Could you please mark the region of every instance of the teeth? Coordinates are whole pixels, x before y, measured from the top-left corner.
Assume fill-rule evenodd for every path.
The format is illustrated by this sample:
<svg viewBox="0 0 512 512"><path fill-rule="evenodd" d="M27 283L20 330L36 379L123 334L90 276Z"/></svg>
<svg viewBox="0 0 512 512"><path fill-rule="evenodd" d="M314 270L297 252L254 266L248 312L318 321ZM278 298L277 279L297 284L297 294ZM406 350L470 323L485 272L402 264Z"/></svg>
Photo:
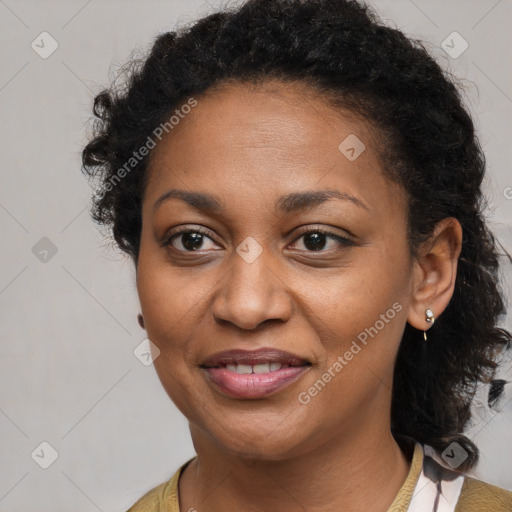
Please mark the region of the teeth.
<svg viewBox="0 0 512 512"><path fill-rule="evenodd" d="M253 365L239 364L227 364L225 368L229 371L234 372L241 374L251 374L249 373L260 374L267 373L276 371L282 368L286 368L290 366L289 364L283 364L276 362L269 363L265 363Z"/></svg>
<svg viewBox="0 0 512 512"><path fill-rule="evenodd" d="M237 364L237 373L242 374L248 374L252 373L252 366L250 365L239 364L238 366Z"/></svg>
<svg viewBox="0 0 512 512"><path fill-rule="evenodd" d="M265 363L263 364L259 364L255 365L252 367L253 373L258 374L265 373L269 373L270 371L270 367L269 363Z"/></svg>

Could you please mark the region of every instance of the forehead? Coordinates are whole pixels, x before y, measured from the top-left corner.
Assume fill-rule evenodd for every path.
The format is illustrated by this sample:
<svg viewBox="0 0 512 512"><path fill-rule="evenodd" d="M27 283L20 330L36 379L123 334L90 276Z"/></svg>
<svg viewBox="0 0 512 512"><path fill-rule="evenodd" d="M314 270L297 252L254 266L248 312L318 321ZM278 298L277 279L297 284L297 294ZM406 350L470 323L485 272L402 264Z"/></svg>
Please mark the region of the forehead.
<svg viewBox="0 0 512 512"><path fill-rule="evenodd" d="M177 146L185 142L191 142L191 138L197 138L195 150L199 151L212 149L199 142L206 141L214 144L219 153L226 148L239 150L256 148L261 155L268 151L278 156L280 152L287 158L314 160L322 149L337 150L339 143L354 130L358 132L361 138L369 139L372 134L369 125L350 112L332 108L326 99L313 89L299 82L279 82L275 80L259 84L233 82L216 86L197 98L197 106L178 123L166 138L169 146ZM165 143L155 152L158 154ZM316 147L319 151L310 152Z"/></svg>
<svg viewBox="0 0 512 512"><path fill-rule="evenodd" d="M303 84L274 82L257 85L233 83L214 88L196 99L197 104L162 140L153 152L148 170L149 176L145 199L153 202L168 188L215 191L216 195L228 197L235 189L241 194L250 195L264 188L264 195L275 196L301 189L335 187L349 193L357 192L371 203L376 201L391 206L396 203L397 186L384 177L381 169L378 138L369 124L350 112L335 109L314 90Z"/></svg>

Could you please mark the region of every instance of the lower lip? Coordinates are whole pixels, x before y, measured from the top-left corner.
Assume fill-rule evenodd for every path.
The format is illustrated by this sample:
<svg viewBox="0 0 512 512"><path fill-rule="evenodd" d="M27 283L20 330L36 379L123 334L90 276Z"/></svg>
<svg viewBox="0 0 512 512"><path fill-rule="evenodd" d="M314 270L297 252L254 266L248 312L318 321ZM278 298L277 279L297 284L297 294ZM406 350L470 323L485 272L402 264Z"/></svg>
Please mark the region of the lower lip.
<svg viewBox="0 0 512 512"><path fill-rule="evenodd" d="M297 380L307 371L310 366L293 367L283 368L272 372L257 374L253 373L249 374L239 374L223 368L204 368L212 382L224 393L232 397L245 399L246 398L261 398L270 395L287 387Z"/></svg>

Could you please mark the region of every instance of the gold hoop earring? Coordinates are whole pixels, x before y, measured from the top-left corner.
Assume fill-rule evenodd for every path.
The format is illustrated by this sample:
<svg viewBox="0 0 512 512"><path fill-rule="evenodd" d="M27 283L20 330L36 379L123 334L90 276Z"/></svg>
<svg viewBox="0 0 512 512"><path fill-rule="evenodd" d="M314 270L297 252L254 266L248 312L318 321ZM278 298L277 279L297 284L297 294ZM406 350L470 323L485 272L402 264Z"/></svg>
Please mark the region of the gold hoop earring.
<svg viewBox="0 0 512 512"><path fill-rule="evenodd" d="M431 323L431 325L433 325L435 321L435 318L433 312L429 309L428 308L425 312L425 318L427 323ZM427 337L425 329L424 331L424 340L426 343L427 339Z"/></svg>

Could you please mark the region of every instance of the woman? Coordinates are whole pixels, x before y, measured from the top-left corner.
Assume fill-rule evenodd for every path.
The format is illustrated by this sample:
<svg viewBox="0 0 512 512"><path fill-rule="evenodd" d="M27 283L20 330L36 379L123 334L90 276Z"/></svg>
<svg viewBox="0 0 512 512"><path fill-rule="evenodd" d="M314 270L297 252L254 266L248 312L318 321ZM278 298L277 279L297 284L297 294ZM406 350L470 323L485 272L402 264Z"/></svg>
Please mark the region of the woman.
<svg viewBox="0 0 512 512"><path fill-rule="evenodd" d="M111 227L118 246L133 258L142 313L139 320L151 343L156 371L169 396L188 420L197 456L183 464L171 479L144 495L129 511L367 511L512 511L512 493L464 475L477 463L478 448L463 434L476 384L492 380L498 358L512 337L495 324L504 307L498 284L498 255L493 237L484 222L481 186L485 164L472 124L455 86L420 44L381 24L367 7L350 0L251 0L237 8L213 14L182 30L159 35L147 59L133 71L125 89L105 91L95 99L96 133L83 152L84 171L101 182L91 211L95 220Z"/></svg>

